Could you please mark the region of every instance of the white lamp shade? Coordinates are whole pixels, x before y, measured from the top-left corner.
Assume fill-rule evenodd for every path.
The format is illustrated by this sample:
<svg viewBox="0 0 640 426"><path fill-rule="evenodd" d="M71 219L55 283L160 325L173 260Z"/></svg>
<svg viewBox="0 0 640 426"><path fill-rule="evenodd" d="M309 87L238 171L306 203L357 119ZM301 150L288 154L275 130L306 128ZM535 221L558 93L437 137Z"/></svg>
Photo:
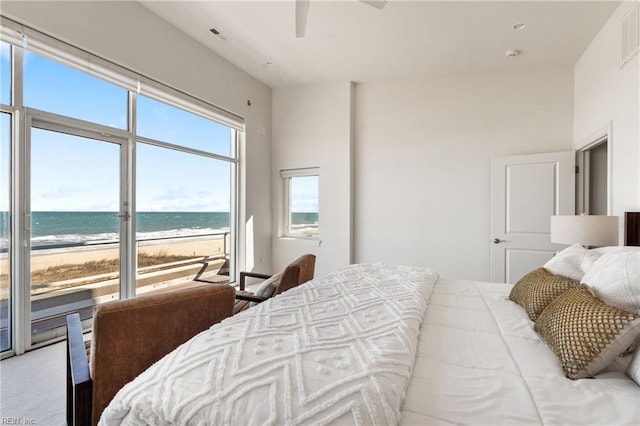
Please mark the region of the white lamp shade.
<svg viewBox="0 0 640 426"><path fill-rule="evenodd" d="M550 230L551 238L551 242L562 244L580 244L586 246L607 246L618 245L619 237L619 218L616 216L592 215L574 215L570 216L551 216Z"/></svg>

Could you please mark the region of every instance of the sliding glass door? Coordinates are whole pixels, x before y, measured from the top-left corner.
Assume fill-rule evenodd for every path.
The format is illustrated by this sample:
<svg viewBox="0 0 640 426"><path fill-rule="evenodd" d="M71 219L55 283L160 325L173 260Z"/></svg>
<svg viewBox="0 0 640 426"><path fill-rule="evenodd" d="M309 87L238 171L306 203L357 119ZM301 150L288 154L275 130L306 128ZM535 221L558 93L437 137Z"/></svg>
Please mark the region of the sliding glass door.
<svg viewBox="0 0 640 426"><path fill-rule="evenodd" d="M30 148L30 181L31 233L30 268L31 328L32 345L64 335L65 315L71 312L79 312L82 319L90 319L95 304L119 298L120 280L120 192L121 148L119 144L94 138L42 128L32 128Z"/></svg>

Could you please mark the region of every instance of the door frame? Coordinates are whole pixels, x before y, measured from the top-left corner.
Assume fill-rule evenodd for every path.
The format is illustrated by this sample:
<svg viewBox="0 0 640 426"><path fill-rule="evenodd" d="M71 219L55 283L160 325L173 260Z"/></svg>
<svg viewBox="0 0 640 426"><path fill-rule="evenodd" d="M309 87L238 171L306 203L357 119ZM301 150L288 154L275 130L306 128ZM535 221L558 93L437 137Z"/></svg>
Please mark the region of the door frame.
<svg viewBox="0 0 640 426"><path fill-rule="evenodd" d="M585 206L588 206L588 166L585 161L589 150L605 142L607 143L607 215L613 215L613 122L609 122L607 126L600 129L588 137L579 142L574 144L573 148L576 153L576 165L578 169L576 176L576 212L581 213L586 211Z"/></svg>

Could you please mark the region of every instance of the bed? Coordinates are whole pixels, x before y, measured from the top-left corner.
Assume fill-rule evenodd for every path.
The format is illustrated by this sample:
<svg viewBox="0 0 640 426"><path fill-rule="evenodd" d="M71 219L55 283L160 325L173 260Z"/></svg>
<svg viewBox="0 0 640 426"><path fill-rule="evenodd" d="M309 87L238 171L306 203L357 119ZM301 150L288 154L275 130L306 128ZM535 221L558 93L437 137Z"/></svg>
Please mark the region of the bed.
<svg viewBox="0 0 640 426"><path fill-rule="evenodd" d="M556 355L535 329L527 309L509 299L513 285L445 279L431 268L376 263L353 265L309 282L212 326L167 355L119 391L100 417L100 425L131 424L214 424L244 425L257 424L487 424L573 424L640 425L640 386L627 375L629 365L640 364L640 355L616 356L591 378L571 380ZM627 339L620 345L630 346L640 332L640 319L630 315ZM631 263L640 257L640 249L618 249L630 253ZM597 258L615 255L592 251Z"/></svg>
<svg viewBox="0 0 640 426"><path fill-rule="evenodd" d="M464 424L509 425L539 424L554 425L576 424L589 425L640 424L640 387L624 374L631 356L619 357L608 367L592 379L571 380L566 378L555 355L533 329L531 322L522 308L507 299L512 285L440 279L436 285L423 323L418 346L417 359L402 410L401 424Z"/></svg>

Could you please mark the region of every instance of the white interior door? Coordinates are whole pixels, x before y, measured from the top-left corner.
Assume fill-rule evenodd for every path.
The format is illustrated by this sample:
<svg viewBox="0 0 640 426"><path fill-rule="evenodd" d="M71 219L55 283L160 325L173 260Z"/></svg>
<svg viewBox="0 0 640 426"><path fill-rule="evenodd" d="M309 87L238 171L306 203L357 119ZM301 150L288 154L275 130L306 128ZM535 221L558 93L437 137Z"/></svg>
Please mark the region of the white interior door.
<svg viewBox="0 0 640 426"><path fill-rule="evenodd" d="M550 242L550 215L574 215L575 181L575 152L557 152L529 155L492 158L491 180L491 281L514 283L526 273L545 264L561 246Z"/></svg>

